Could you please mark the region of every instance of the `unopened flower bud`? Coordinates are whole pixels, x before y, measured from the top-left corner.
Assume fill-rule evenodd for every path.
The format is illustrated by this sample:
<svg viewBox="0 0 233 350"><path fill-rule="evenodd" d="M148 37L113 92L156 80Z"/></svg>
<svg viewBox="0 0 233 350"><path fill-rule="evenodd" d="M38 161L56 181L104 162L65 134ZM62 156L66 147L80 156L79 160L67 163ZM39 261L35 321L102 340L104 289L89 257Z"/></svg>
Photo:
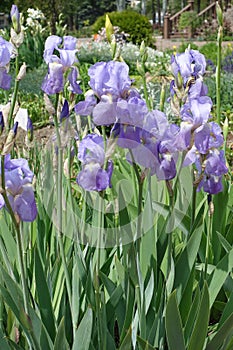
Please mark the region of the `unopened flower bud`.
<svg viewBox="0 0 233 350"><path fill-rule="evenodd" d="M222 10L217 0L216 3L216 10L217 18L219 26L223 26L223 15Z"/></svg>
<svg viewBox="0 0 233 350"><path fill-rule="evenodd" d="M25 63L25 61L20 68L19 72L16 79L19 81L23 79L26 74L26 67L27 67Z"/></svg>
<svg viewBox="0 0 233 350"><path fill-rule="evenodd" d="M67 119L69 116L69 106L67 100L64 101L64 102L60 116L60 122L64 121L63 120L63 119Z"/></svg>
<svg viewBox="0 0 233 350"><path fill-rule="evenodd" d="M178 89L181 89L183 86L183 80L182 76L180 72L178 72L176 79L176 85Z"/></svg>
<svg viewBox="0 0 233 350"><path fill-rule="evenodd" d="M109 43L111 42L111 37L114 32L114 30L112 24L108 15L106 15L105 26L106 32L106 36Z"/></svg>
<svg viewBox="0 0 233 350"><path fill-rule="evenodd" d="M223 35L223 28L221 25L218 30L217 41L219 43L223 42L222 41Z"/></svg>
<svg viewBox="0 0 233 350"><path fill-rule="evenodd" d="M143 63L145 63L147 61L148 57L147 49L143 40L140 47L140 54L142 62Z"/></svg>
<svg viewBox="0 0 233 350"><path fill-rule="evenodd" d="M145 42L143 40L140 46L140 50L139 51L141 56L143 56L146 50Z"/></svg>
<svg viewBox="0 0 233 350"><path fill-rule="evenodd" d="M138 60L136 65L138 73L142 76L144 76L145 72L142 66L139 62Z"/></svg>
<svg viewBox="0 0 233 350"><path fill-rule="evenodd" d="M21 44L22 44L24 40L24 35L22 30L18 35L12 27L11 30L11 41L13 45L17 48L19 48Z"/></svg>
<svg viewBox="0 0 233 350"><path fill-rule="evenodd" d="M228 119L226 116L223 126L223 132L224 140L227 140L228 132L229 128L229 124Z"/></svg>
<svg viewBox="0 0 233 350"><path fill-rule="evenodd" d="M1 135L4 129L4 121L3 114L0 110L0 135Z"/></svg>
<svg viewBox="0 0 233 350"><path fill-rule="evenodd" d="M164 111L164 105L165 101L166 93L165 85L163 83L160 95L160 110L163 111Z"/></svg>
<svg viewBox="0 0 233 350"><path fill-rule="evenodd" d="M10 13L13 27L17 35L18 34L21 32L20 18L20 15L17 5L12 5L11 11Z"/></svg>
<svg viewBox="0 0 233 350"><path fill-rule="evenodd" d="M13 146L16 136L18 127L18 122L16 122L13 127L10 131L7 137L5 144L3 148L2 154L3 156L9 154Z"/></svg>
<svg viewBox="0 0 233 350"><path fill-rule="evenodd" d="M55 114L55 109L52 103L47 94L44 94L44 100L46 109L51 117L53 115Z"/></svg>
<svg viewBox="0 0 233 350"><path fill-rule="evenodd" d="M32 121L30 117L28 117L27 126L27 132L28 140L31 142L33 139L33 125Z"/></svg>

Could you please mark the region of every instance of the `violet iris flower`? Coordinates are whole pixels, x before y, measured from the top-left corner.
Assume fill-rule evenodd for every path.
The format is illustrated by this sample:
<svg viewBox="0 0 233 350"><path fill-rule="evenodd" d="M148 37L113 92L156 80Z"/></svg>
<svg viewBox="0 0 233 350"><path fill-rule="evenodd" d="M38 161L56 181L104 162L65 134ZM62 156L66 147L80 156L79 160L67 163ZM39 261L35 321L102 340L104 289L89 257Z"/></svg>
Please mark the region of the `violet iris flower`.
<svg viewBox="0 0 233 350"><path fill-rule="evenodd" d="M77 39L71 36L66 36L65 35L63 39L60 37L55 35L51 35L46 39L45 44L44 59L47 64L52 62L56 62L62 64L64 68L70 67L78 61L76 55L77 51L76 47ZM59 52L59 56L53 53L56 49ZM63 40L63 47L61 49L60 46L62 43Z"/></svg>
<svg viewBox="0 0 233 350"><path fill-rule="evenodd" d="M11 8L11 12L10 13L13 26L14 29L17 34L19 34L21 30L20 19L20 15L17 5L15 5L13 4Z"/></svg>
<svg viewBox="0 0 233 350"><path fill-rule="evenodd" d="M171 61L171 67L173 75L177 78L179 72L184 81L184 83L186 83L188 79L192 76L196 77L201 76L204 74L206 67L206 61L204 55L202 54L197 50L191 50L187 49L184 53L173 55Z"/></svg>
<svg viewBox="0 0 233 350"><path fill-rule="evenodd" d="M219 151L216 149L212 151L210 151L204 164L205 165L204 174L203 178L198 187L198 190L200 190L202 186L204 191L210 194L215 194L222 191L223 190L222 183L222 176L227 173L228 170L225 161L224 153L223 150Z"/></svg>
<svg viewBox="0 0 233 350"><path fill-rule="evenodd" d="M48 73L45 78L42 84L42 89L45 93L49 94L55 94L63 91L65 82L63 76L65 72L69 69L71 70L68 76L68 80L70 84L69 88L71 92L80 94L82 91L77 81L78 73L77 67L74 66L78 61L77 56L76 58L77 48L76 50L77 39L71 36L64 36L63 39L61 37L54 35L50 35L46 40L45 44L44 57L43 55L45 61L48 65ZM62 43L64 45L61 47Z"/></svg>
<svg viewBox="0 0 233 350"><path fill-rule="evenodd" d="M34 174L29 168L27 160L22 158L18 159L10 159L10 155L6 155L5 158L4 169L5 167L5 186L8 199L12 208L13 212L19 216L20 220L30 222L34 221L37 215L37 210L32 183L33 178ZM2 195L0 195L0 209L5 205L4 200Z"/></svg>
<svg viewBox="0 0 233 350"><path fill-rule="evenodd" d="M129 76L129 68L124 62L111 61L107 62L98 62L88 69L88 75L90 76L90 80L89 84L93 92L93 96L97 96L99 103L89 96L85 100L78 103L75 107L76 113L85 116L91 114L93 115L93 120L96 125L110 125L121 119L121 117L117 111L117 105L119 101L126 100L129 96L132 82Z"/></svg>
<svg viewBox="0 0 233 350"><path fill-rule="evenodd" d="M82 164L82 169L78 175L76 180L79 185L83 188L88 191L102 191L111 186L111 178L113 170L113 162L108 160L106 170L104 168L105 161L104 144L103 137L96 134L88 134L80 143L78 153L78 158Z"/></svg>

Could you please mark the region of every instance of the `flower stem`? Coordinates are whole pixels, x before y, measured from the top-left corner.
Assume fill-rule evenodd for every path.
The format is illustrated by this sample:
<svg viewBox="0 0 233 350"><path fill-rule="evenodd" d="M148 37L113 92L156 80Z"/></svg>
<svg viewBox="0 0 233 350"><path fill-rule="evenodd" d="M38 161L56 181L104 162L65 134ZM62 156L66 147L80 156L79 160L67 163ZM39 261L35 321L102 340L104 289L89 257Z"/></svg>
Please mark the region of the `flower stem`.
<svg viewBox="0 0 233 350"><path fill-rule="evenodd" d="M56 94L55 107L54 121L56 132L57 141L58 155L58 164L56 181L57 189L57 216L58 220L57 225L58 225L57 229L57 233L58 243L62 261L63 269L64 269L65 279L68 297L69 304L70 306L70 310L72 310L72 298L70 278L67 266L63 239L62 232L62 218L63 212L62 208L63 178L63 149L62 149L60 133L58 121L58 115L57 117L58 112L59 94Z"/></svg>
<svg viewBox="0 0 233 350"><path fill-rule="evenodd" d="M190 229L192 229L193 224L194 224L196 212L196 194L197 190L196 186L193 186L192 195L192 204L191 219L191 225Z"/></svg>
<svg viewBox="0 0 233 350"><path fill-rule="evenodd" d="M221 105L221 99L220 95L221 85L221 62L222 46L222 42L223 30L222 26L220 26L218 31L217 44L217 58L216 77L216 109L217 121L220 126L221 118L221 113L220 109Z"/></svg>
<svg viewBox="0 0 233 350"><path fill-rule="evenodd" d="M8 132L12 127L12 120L15 106L18 92L19 86L19 79L18 81L17 77L19 70L19 58L18 53L15 59L15 73L16 77L15 80L14 89L12 97L8 119L9 121L8 128Z"/></svg>
<svg viewBox="0 0 233 350"><path fill-rule="evenodd" d="M211 204L212 204L211 199L211 195L208 194L208 203L209 207L208 218L207 227L206 244L205 258L204 275L204 280L207 280L208 260L209 256L209 251L211 238L212 228L212 221Z"/></svg>
<svg viewBox="0 0 233 350"><path fill-rule="evenodd" d="M96 250L97 248L97 255L96 276L96 287L95 285L96 293L96 303L97 323L98 339L99 349L102 350L106 350L106 337L103 333L102 321L101 314L101 298L100 283L99 279L100 267L100 263L101 243L102 228L103 222L103 208L102 199L103 198L99 197L98 214L98 228L97 226L98 232L97 245Z"/></svg>

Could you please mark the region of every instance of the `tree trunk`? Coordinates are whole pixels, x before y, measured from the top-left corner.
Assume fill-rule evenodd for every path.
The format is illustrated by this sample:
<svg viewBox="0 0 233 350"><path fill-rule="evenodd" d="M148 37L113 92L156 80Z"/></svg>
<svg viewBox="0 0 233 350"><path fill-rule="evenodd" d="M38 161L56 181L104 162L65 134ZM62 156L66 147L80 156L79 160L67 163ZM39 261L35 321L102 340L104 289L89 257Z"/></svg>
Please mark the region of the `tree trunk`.
<svg viewBox="0 0 233 350"><path fill-rule="evenodd" d="M116 0L116 3L117 11L120 12L124 10L125 10L125 0Z"/></svg>
<svg viewBox="0 0 233 350"><path fill-rule="evenodd" d="M152 0L151 3L152 17L152 21L154 26L156 22L156 11L155 4L155 0Z"/></svg>
<svg viewBox="0 0 233 350"><path fill-rule="evenodd" d="M146 14L146 0L141 0L141 14L144 15Z"/></svg>
<svg viewBox="0 0 233 350"><path fill-rule="evenodd" d="M161 5L160 0L157 0L157 6L158 20L158 25L161 26Z"/></svg>

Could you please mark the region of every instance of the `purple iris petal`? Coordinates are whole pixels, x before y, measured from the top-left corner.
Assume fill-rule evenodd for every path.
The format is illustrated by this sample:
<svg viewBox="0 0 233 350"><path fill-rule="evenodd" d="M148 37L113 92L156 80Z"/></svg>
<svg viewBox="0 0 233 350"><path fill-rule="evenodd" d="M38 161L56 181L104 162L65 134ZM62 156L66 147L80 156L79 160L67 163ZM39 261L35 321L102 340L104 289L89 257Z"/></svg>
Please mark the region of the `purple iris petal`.
<svg viewBox="0 0 233 350"><path fill-rule="evenodd" d="M202 125L203 124L207 122L210 117L210 112L212 107L212 103L211 99L207 96L202 96L197 99L190 99L181 109L181 117L183 121L187 121L191 123L196 126Z"/></svg>
<svg viewBox="0 0 233 350"><path fill-rule="evenodd" d="M79 94L83 93L82 92L82 91L78 83L77 84L78 74L78 69L76 67L72 67L71 70L71 71L68 76L68 81L69 79L70 85L69 90L74 93Z"/></svg>
<svg viewBox="0 0 233 350"><path fill-rule="evenodd" d="M102 191L106 189L109 185L109 176L107 172L101 168L99 164L97 163L89 163L85 165L84 165L83 169L80 172L77 177L77 183L83 188L88 191Z"/></svg>
<svg viewBox="0 0 233 350"><path fill-rule="evenodd" d="M132 155L133 155L133 159L132 159L130 154L127 155L127 159L131 164L133 160L134 160L136 164L138 164L143 167L146 168L150 169L150 171L151 175L155 175L156 169L159 165L158 156L157 144L148 139L146 143L140 144L135 148L131 149Z"/></svg>
<svg viewBox="0 0 233 350"><path fill-rule="evenodd" d="M177 54L172 60L171 66L173 74L177 77L179 71L183 78L187 78L191 76L192 72L191 62L192 62L189 52L184 52L186 53Z"/></svg>
<svg viewBox="0 0 233 350"><path fill-rule="evenodd" d="M200 156L195 146L193 146L187 153L183 162L183 166L185 167L195 163L198 157L200 157Z"/></svg>
<svg viewBox="0 0 233 350"><path fill-rule="evenodd" d="M58 49L58 50L60 54L60 62L63 66L65 68L71 67L72 65L78 61L76 55L76 51L78 50L72 50Z"/></svg>
<svg viewBox="0 0 233 350"><path fill-rule="evenodd" d="M88 191L102 191L111 186L111 178L113 170L113 163L110 161L107 162L107 170L104 169L105 160L104 145L103 137L96 134L88 134L80 143L78 153L78 157L82 164L82 169L78 175L76 180L79 185L83 188Z"/></svg>
<svg viewBox="0 0 233 350"><path fill-rule="evenodd" d="M118 125L119 129L117 134L118 138L117 142L118 146L122 147L123 148L127 148L131 149L137 147L140 143L140 129L137 127L131 125L119 124Z"/></svg>
<svg viewBox="0 0 233 350"><path fill-rule="evenodd" d="M48 73L44 79L44 80L41 87L44 92L49 95L58 93L62 91L63 91L64 84L63 81L63 67L61 64L55 63L50 63L49 65L49 69Z"/></svg>
<svg viewBox="0 0 233 350"><path fill-rule="evenodd" d="M201 78L197 78L199 79L196 79L195 83L190 86L189 91L189 98L192 99L196 99L200 97L200 96L204 96L207 95L208 91L208 89L206 85L203 82Z"/></svg>
<svg viewBox="0 0 233 350"><path fill-rule="evenodd" d="M206 67L206 63L205 56L202 54L197 50L191 50L189 51L192 58L192 62L194 65L194 75L198 75L196 74L203 75L205 73Z"/></svg>
<svg viewBox="0 0 233 350"><path fill-rule="evenodd" d="M173 133L177 136L176 137L175 146L177 150L182 151L186 150L190 145L191 140L191 136L192 124L185 122L181 122L180 128L179 131Z"/></svg>
<svg viewBox="0 0 233 350"><path fill-rule="evenodd" d="M82 116L87 116L92 114L93 109L97 102L95 97L93 93L91 92L90 92L86 94L86 96L85 101L81 101L76 104L74 110L75 108L75 113Z"/></svg>
<svg viewBox="0 0 233 350"><path fill-rule="evenodd" d="M222 183L222 176L218 177L212 176L205 176L204 178L199 185L197 189L199 192L202 187L203 187L203 190L207 193L212 194L216 194L220 192L222 192L223 188Z"/></svg>
<svg viewBox="0 0 233 350"><path fill-rule="evenodd" d="M170 154L160 154L159 159L159 166L156 166L155 170L158 180L169 180L173 179L176 175L176 165L174 160Z"/></svg>
<svg viewBox="0 0 233 350"><path fill-rule="evenodd" d="M67 100L65 100L61 111L60 118L60 122L64 119L68 118L69 116L69 106Z"/></svg>
<svg viewBox="0 0 233 350"><path fill-rule="evenodd" d="M124 93L130 88L131 84L131 80L128 75L129 71L129 67L125 63L121 62L113 61L107 62L99 62L90 67L88 71L89 77L90 75L90 80L89 84L92 89L97 96L100 97L103 95L110 94L115 97L123 97Z"/></svg>
<svg viewBox="0 0 233 350"><path fill-rule="evenodd" d="M198 151L202 154L206 154L209 150L210 131L210 129L209 124L205 124L195 130L194 135L194 143Z"/></svg>
<svg viewBox="0 0 233 350"><path fill-rule="evenodd" d="M131 97L127 100L119 99L117 102L116 107L116 111L117 119L119 119L121 123L126 124L128 124L141 127L143 126L143 122L145 117L148 112L148 109L144 100L137 96L133 96L135 97Z"/></svg>
<svg viewBox="0 0 233 350"><path fill-rule="evenodd" d="M64 36L63 39L63 46L64 50L76 50L77 43L77 39L75 37L71 36Z"/></svg>
<svg viewBox="0 0 233 350"><path fill-rule="evenodd" d="M223 150L219 151L216 149L212 151L211 150L206 160L206 164L205 169L206 174L210 174L216 176L220 176L227 173L228 171L225 161L224 152Z"/></svg>
<svg viewBox="0 0 233 350"><path fill-rule="evenodd" d="M93 118L94 123L97 125L110 125L115 123L116 119L116 103L112 101L111 96L103 95L100 102L95 106L92 112Z"/></svg>
<svg viewBox="0 0 233 350"><path fill-rule="evenodd" d="M222 130L220 126L216 123L215 122L211 122L209 123L210 127L210 140L209 145L210 143L210 148L214 148L213 147L217 148L222 146L224 141L223 135L222 134Z"/></svg>
<svg viewBox="0 0 233 350"><path fill-rule="evenodd" d="M159 139L162 139L167 131L168 131L169 125L166 115L162 112L158 110L154 110L147 113L144 120L143 129L147 133L149 132L150 134Z"/></svg>
<svg viewBox="0 0 233 350"><path fill-rule="evenodd" d="M55 48L56 50L61 43L62 41L62 38L58 36L54 35L51 35L46 39L45 44L44 59L47 64L53 61L54 60L50 60L55 56L53 55Z"/></svg>
<svg viewBox="0 0 233 350"><path fill-rule="evenodd" d="M96 162L103 166L104 162L104 146L103 137L96 134L89 134L80 142L78 152L78 158L81 162L85 164L87 163Z"/></svg>
<svg viewBox="0 0 233 350"><path fill-rule="evenodd" d="M0 36L0 67L5 67L9 64L11 57L13 53L13 50L14 48L12 44L4 39Z"/></svg>
<svg viewBox="0 0 233 350"><path fill-rule="evenodd" d="M22 221L30 222L34 221L37 215L37 208L35 200L34 193L33 189L31 185L28 185L23 187L23 189L21 193L15 197L13 208L14 212L16 212L19 216Z"/></svg>
<svg viewBox="0 0 233 350"><path fill-rule="evenodd" d="M4 89L5 90L9 90L11 85L11 76L8 74L6 69L1 67L0 68L0 88Z"/></svg>

